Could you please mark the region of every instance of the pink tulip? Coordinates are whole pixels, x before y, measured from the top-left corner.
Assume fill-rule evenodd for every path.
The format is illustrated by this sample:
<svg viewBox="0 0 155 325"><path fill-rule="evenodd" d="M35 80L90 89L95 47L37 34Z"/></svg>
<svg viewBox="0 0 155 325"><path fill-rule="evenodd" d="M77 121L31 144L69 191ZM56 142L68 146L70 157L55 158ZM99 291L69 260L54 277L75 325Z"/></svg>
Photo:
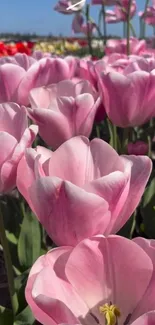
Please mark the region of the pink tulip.
<svg viewBox="0 0 155 325"><path fill-rule="evenodd" d="M0 102L12 101L22 105L29 105L28 97L30 90L34 88L42 86L46 86L52 83L56 83L62 80L70 78L70 73L69 66L66 60L58 58L44 58L40 60L35 62L28 68L28 64L31 62L27 59L23 60L20 56L20 60L18 60L18 64L8 63L0 65ZM29 69L26 72L25 68ZM21 65L18 65L20 61Z"/></svg>
<svg viewBox="0 0 155 325"><path fill-rule="evenodd" d="M148 144L142 141L138 141L135 143L129 143L127 148L129 156L130 155L146 155L148 152Z"/></svg>
<svg viewBox="0 0 155 325"><path fill-rule="evenodd" d="M26 148L30 147L35 138L37 131L37 126L31 125L28 129L28 123L26 113L24 109L20 108L17 104L13 103L4 103L0 105L0 146L1 150L0 159L0 193L6 193L12 190L16 185L16 179L17 167L19 162L23 155Z"/></svg>
<svg viewBox="0 0 155 325"><path fill-rule="evenodd" d="M71 14L73 13L81 10L85 4L86 0L59 0L55 7L54 6L54 10L60 12L58 13L67 14ZM72 7L69 9L67 8Z"/></svg>
<svg viewBox="0 0 155 325"><path fill-rule="evenodd" d="M142 58L141 60L133 61L124 69L123 74L113 71L106 74L100 72L100 83L102 95L103 103L107 114L110 120L116 125L122 127L137 126L142 125L148 121L155 116L155 94L154 90L155 86L155 60L151 61L152 60L148 61Z"/></svg>
<svg viewBox="0 0 155 325"><path fill-rule="evenodd" d="M72 22L72 31L75 33L81 33L81 28L84 23L84 17L81 13L77 13L76 16L75 14Z"/></svg>
<svg viewBox="0 0 155 325"><path fill-rule="evenodd" d="M75 56L67 55L69 56L65 56L64 60L66 61L69 67L70 75L70 77L71 79L76 78L78 69L78 65L80 60L78 57L73 57Z"/></svg>
<svg viewBox="0 0 155 325"><path fill-rule="evenodd" d="M141 304L136 308L135 313L139 315L141 306L144 308L144 312L147 312L147 305L151 306L150 307L150 311L151 309L155 309L154 306L153 302L151 298L152 297L155 295L155 272L153 272L153 273L150 284L147 289L141 301ZM155 267L155 240L147 240L143 238L139 237L140 238L135 238L133 241L142 248L147 255L151 258L153 265L154 269ZM151 325L153 325L152 323Z"/></svg>
<svg viewBox="0 0 155 325"><path fill-rule="evenodd" d="M114 53L127 54L127 40L125 39L117 40L113 39L109 39L106 44L105 51L106 55L108 55ZM130 53L136 55L138 55L142 53L146 50L146 42L145 40L141 40L139 41L138 39L131 37L130 40Z"/></svg>
<svg viewBox="0 0 155 325"><path fill-rule="evenodd" d="M114 23L123 22L127 21L128 13L128 0L122 0L121 2L120 0L120 5L116 5L114 8L114 10L107 10L106 13L106 22L109 23ZM135 15L136 11L136 2L134 1L132 1L132 3L130 11L130 20Z"/></svg>
<svg viewBox="0 0 155 325"><path fill-rule="evenodd" d="M18 189L28 202L34 212L50 236L57 245L75 245L82 239L98 234L105 234L116 233L125 223L131 215L139 203L152 168L151 160L146 156L119 156L115 150L108 144L100 139L95 139L90 142L86 137L76 137L67 141L51 154L50 160L49 155L45 162L40 161L39 155L28 150L25 156L21 161L18 168L17 185ZM25 178L22 177L24 171Z"/></svg>
<svg viewBox="0 0 155 325"><path fill-rule="evenodd" d="M118 19L120 19L120 21L125 21L123 22L127 21L128 14L129 0L123 0L119 1L120 5L115 6L115 7L114 11L117 18ZM132 2L130 10L130 19L132 19L136 13L136 1L134 0L132 0Z"/></svg>
<svg viewBox="0 0 155 325"><path fill-rule="evenodd" d="M155 26L155 8L154 6L150 7L152 6L148 6L145 12L140 12L140 17L144 20L146 24L150 25Z"/></svg>
<svg viewBox="0 0 155 325"><path fill-rule="evenodd" d="M36 61L36 59L35 58L25 54L26 53L21 54L23 53L18 53L13 56L5 56L0 58L0 66L4 64L9 63L17 65L23 68L23 69L27 71Z"/></svg>
<svg viewBox="0 0 155 325"><path fill-rule="evenodd" d="M89 28L89 33L91 34L95 31L96 27L95 23L89 22L89 24L85 24L84 22L84 18L82 14L81 13L77 13L74 17L72 23L72 29L74 33L84 33L86 35L88 34L88 30Z"/></svg>
<svg viewBox="0 0 155 325"><path fill-rule="evenodd" d="M117 17L116 12L113 10L107 10L106 13L106 23L110 24L113 23L117 23L123 21L119 18L121 17Z"/></svg>
<svg viewBox="0 0 155 325"><path fill-rule="evenodd" d="M81 26L81 33L85 34L86 36L88 34L88 30L89 28L89 33L92 34L96 31L96 24L91 22L88 23L90 24L86 24L86 23Z"/></svg>
<svg viewBox="0 0 155 325"><path fill-rule="evenodd" d="M86 135L88 138L92 130L93 124L97 109L100 103L100 99L89 83L85 80L75 84L71 80L61 81L58 85L54 84L46 88L44 87L33 89L30 94L30 100L31 106L28 110L29 115L34 122L39 126L39 133L45 142L54 149L58 147L64 142L72 137L79 135Z"/></svg>
<svg viewBox="0 0 155 325"><path fill-rule="evenodd" d="M97 78L94 67L95 63L90 59L86 60L88 59L82 58L84 59L80 59L80 61L78 63L77 73L77 77L81 79L85 79L89 81L93 86L94 87L97 89Z"/></svg>
<svg viewBox="0 0 155 325"><path fill-rule="evenodd" d="M109 6L116 5L118 2L118 0L92 0L92 3L91 1L92 5L100 5L104 4L105 6Z"/></svg>
<svg viewBox="0 0 155 325"><path fill-rule="evenodd" d="M39 60L45 57L51 57L51 53L47 52L43 52L39 50L37 50L33 52L32 55L33 58L38 61Z"/></svg>
<svg viewBox="0 0 155 325"><path fill-rule="evenodd" d="M29 305L35 318L44 325L71 324L91 325L104 324L114 325L118 324L147 325L153 325L155 322L155 305L154 292L155 284L151 282L155 274L154 257L150 248L144 249L137 243L128 239L118 236L110 236L107 238L101 235L81 241L75 248L67 247L62 247L51 250L45 255L40 257L33 266L30 272L26 288L26 298Z"/></svg>
<svg viewBox="0 0 155 325"><path fill-rule="evenodd" d="M104 73L106 73L112 71L119 71L123 72L123 71L127 65L128 66L130 62L140 57L136 56L128 56L124 54L113 53L112 55L106 56L100 60L94 61L94 63L91 59L87 60L85 58L80 60L78 63L77 70L77 74L78 78L85 79L89 81L98 92L99 89L99 80L98 75L99 73L104 71Z"/></svg>

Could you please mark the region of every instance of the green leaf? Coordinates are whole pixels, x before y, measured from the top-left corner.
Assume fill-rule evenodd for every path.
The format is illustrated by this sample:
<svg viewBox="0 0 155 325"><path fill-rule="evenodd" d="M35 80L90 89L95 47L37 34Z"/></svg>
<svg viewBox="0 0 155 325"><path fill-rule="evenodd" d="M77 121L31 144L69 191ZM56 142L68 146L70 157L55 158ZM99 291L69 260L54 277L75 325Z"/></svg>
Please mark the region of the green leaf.
<svg viewBox="0 0 155 325"><path fill-rule="evenodd" d="M148 238L152 238L155 239L155 212L154 208L155 204L155 178L153 178L151 182L147 188L144 194L142 207L141 210L143 218L144 227L144 231Z"/></svg>
<svg viewBox="0 0 155 325"><path fill-rule="evenodd" d="M25 214L21 227L21 229L18 242L18 254L20 265L24 268L22 269L26 270L32 266L32 265L40 255L41 251L41 230L40 225L36 217L32 214L28 213L29 214Z"/></svg>
<svg viewBox="0 0 155 325"><path fill-rule="evenodd" d="M16 245L18 240L17 240L16 236L12 233L11 233L7 230L6 229L6 234L7 238L11 243Z"/></svg>
<svg viewBox="0 0 155 325"><path fill-rule="evenodd" d="M2 306L0 306L0 325L12 325L13 323L13 315L11 310L6 308Z"/></svg>
<svg viewBox="0 0 155 325"><path fill-rule="evenodd" d="M30 270L28 270L24 272L20 275L15 278L15 289L17 293L19 304L19 308L18 312L21 312L27 305L25 297L25 289L27 281L28 275Z"/></svg>
<svg viewBox="0 0 155 325"><path fill-rule="evenodd" d="M15 321L13 325L30 325L34 324L35 319L34 318L30 309L28 305L21 313L17 315Z"/></svg>

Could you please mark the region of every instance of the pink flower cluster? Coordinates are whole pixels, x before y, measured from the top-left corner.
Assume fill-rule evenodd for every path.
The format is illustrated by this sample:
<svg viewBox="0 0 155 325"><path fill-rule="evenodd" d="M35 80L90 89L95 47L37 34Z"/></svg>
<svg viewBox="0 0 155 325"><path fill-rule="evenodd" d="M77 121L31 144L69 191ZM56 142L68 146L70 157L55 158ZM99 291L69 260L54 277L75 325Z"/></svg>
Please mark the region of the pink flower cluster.
<svg viewBox="0 0 155 325"><path fill-rule="evenodd" d="M147 156L150 145L141 138L142 127L155 117L155 61L154 54L146 53L145 42L130 38L134 50L131 56L127 56L125 52L108 54L100 60L94 61L89 57L82 59L70 56L64 58L52 57L48 54L35 53L32 57L22 54L0 59L0 143L1 147L0 164L0 194L5 194L17 187L53 242L58 246L39 258L31 268L26 288L26 299L36 319L44 325L56 325L60 324L75 325L79 324L84 325L153 325L155 321L155 241L142 238L131 240L115 235L129 219L139 205L152 170L152 160ZM114 146L103 134L96 139L93 134L95 126L101 132L108 125L119 133L114 135L119 137L118 146ZM121 137L128 130L128 143L125 145ZM36 145L38 131L43 145ZM65 8L65 1L60 1L59 5ZM34 140L36 144L31 147Z"/></svg>

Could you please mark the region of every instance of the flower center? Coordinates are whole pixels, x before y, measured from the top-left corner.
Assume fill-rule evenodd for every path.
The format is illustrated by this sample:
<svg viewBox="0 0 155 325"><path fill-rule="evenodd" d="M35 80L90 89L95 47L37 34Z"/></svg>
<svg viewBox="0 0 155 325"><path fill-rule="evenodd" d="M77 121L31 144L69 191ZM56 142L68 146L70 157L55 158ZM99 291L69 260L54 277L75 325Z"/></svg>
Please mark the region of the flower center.
<svg viewBox="0 0 155 325"><path fill-rule="evenodd" d="M106 325L117 325L117 318L121 316L121 313L119 309L116 305L105 303L107 304L103 304L105 305L99 307L99 310L101 314L104 314L106 321Z"/></svg>

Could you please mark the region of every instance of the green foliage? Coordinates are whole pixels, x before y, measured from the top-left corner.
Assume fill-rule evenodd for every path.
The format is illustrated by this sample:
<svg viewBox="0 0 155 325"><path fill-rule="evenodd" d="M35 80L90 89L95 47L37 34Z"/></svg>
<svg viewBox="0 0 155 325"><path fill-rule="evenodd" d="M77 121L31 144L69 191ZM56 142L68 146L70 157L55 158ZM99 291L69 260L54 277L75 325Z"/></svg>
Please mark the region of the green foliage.
<svg viewBox="0 0 155 325"><path fill-rule="evenodd" d="M143 217L144 233L146 234L148 238L152 238L155 239L155 176L154 176L151 181L146 190L145 191L143 199L143 203L141 208L141 212Z"/></svg>
<svg viewBox="0 0 155 325"><path fill-rule="evenodd" d="M35 320L33 315L32 314L31 310L30 309L28 305L21 313L17 315L15 321L13 325L33 325Z"/></svg>
<svg viewBox="0 0 155 325"><path fill-rule="evenodd" d="M13 323L13 315L11 310L6 308L2 306L0 306L0 325L12 325Z"/></svg>
<svg viewBox="0 0 155 325"><path fill-rule="evenodd" d="M21 229L18 242L18 254L20 265L22 266L23 270L26 270L31 267L36 260L40 255L41 251L41 230L40 225L36 217L31 213L29 213L24 215L23 221L21 227Z"/></svg>

